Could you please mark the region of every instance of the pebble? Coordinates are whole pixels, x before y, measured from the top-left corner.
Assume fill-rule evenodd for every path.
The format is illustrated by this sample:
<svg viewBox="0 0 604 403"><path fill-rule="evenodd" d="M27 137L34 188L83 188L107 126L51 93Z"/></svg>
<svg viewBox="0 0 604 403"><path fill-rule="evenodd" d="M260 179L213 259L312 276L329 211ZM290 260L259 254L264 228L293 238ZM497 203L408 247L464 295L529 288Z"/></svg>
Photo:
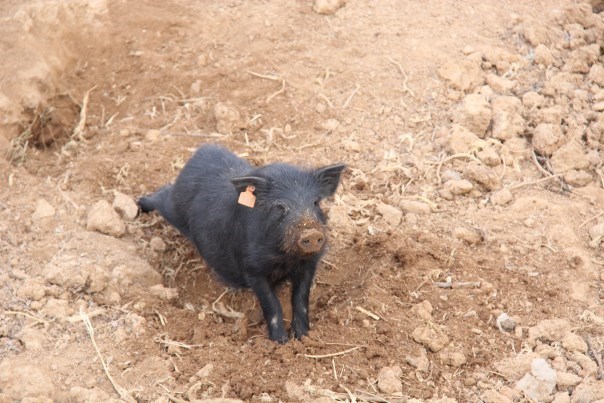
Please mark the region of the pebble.
<svg viewBox="0 0 604 403"><path fill-rule="evenodd" d="M583 339L583 338L576 334L572 332L568 332L564 334L564 335L561 341L562 346L568 351L573 352L586 353L588 349L587 343Z"/></svg>
<svg viewBox="0 0 604 403"><path fill-rule="evenodd" d="M505 313L501 313L498 317L496 321L496 324L498 328L502 333L505 332L513 332L516 327L516 322Z"/></svg>
<svg viewBox="0 0 604 403"><path fill-rule="evenodd" d="M581 170L582 171L578 171L572 168L571 170L564 172L564 182L572 186L577 187L581 187L586 186L592 182L593 178L589 172Z"/></svg>
<svg viewBox="0 0 604 403"><path fill-rule="evenodd" d="M399 203L399 207L404 213L423 214L429 214L432 212L431 207L427 204L422 202L409 200L403 200Z"/></svg>
<svg viewBox="0 0 604 403"><path fill-rule="evenodd" d="M145 135L145 139L148 141L153 143L156 142L160 139L161 134L160 130L154 129L150 129Z"/></svg>
<svg viewBox="0 0 604 403"><path fill-rule="evenodd" d="M440 359L443 364L448 365L454 367L459 367L465 364L467 360L464 354L460 349L451 347L447 347L438 353Z"/></svg>
<svg viewBox="0 0 604 403"><path fill-rule="evenodd" d="M507 94L513 91L517 84L513 81L503 77L501 77L495 74L486 74L486 80L487 84L495 91L500 94Z"/></svg>
<svg viewBox="0 0 604 403"><path fill-rule="evenodd" d="M525 93L522 98L522 102L524 107L530 110L537 108L540 108L543 104L545 100L545 99L542 95L538 93L533 91L528 91L530 92Z"/></svg>
<svg viewBox="0 0 604 403"><path fill-rule="evenodd" d="M480 139L478 136L463 126L454 124L451 128L447 145L447 151L452 154L469 153L473 151L484 147L485 141Z"/></svg>
<svg viewBox="0 0 604 403"><path fill-rule="evenodd" d="M112 206L115 211L123 218L127 220L133 220L138 214L138 206L134 200L129 196L123 193L114 190L114 200Z"/></svg>
<svg viewBox="0 0 604 403"><path fill-rule="evenodd" d="M398 365L393 367L385 367L381 369L378 375L377 380L378 389L384 393L389 394L401 393L403 386L400 378L402 375L402 370Z"/></svg>
<svg viewBox="0 0 604 403"><path fill-rule="evenodd" d="M528 333L529 339L535 340L540 339L552 342L561 340L566 333L570 331L571 327L570 323L565 319L547 319L539 322L534 326L529 328Z"/></svg>
<svg viewBox="0 0 604 403"><path fill-rule="evenodd" d="M241 129L246 128L240 113L234 106L229 103L218 102L214 108L214 116L217 122L216 125L216 132L223 134L230 134Z"/></svg>
<svg viewBox="0 0 604 403"><path fill-rule="evenodd" d="M444 348L449 342L448 336L434 325L428 326L421 326L416 328L412 333L412 338L418 343L423 345L428 348L433 352L437 352Z"/></svg>
<svg viewBox="0 0 604 403"><path fill-rule="evenodd" d="M500 190L495 192L494 191L490 198L491 202L495 204L496 205L504 205L508 204L513 201L513 196L512 192L508 189L504 188Z"/></svg>
<svg viewBox="0 0 604 403"><path fill-rule="evenodd" d="M497 139L504 140L519 136L525 131L525 122L520 113L522 105L520 100L518 98L511 96L502 96L495 99L493 103L492 136Z"/></svg>
<svg viewBox="0 0 604 403"><path fill-rule="evenodd" d="M402 211L396 207L383 203L379 203L376 208L378 212L383 218L390 226L397 227L400 223L402 219Z"/></svg>
<svg viewBox="0 0 604 403"><path fill-rule="evenodd" d="M410 365L414 367L419 371L424 372L428 372L430 365L429 359L428 359L426 350L422 347L419 347L414 354L410 354L405 357L405 362Z"/></svg>
<svg viewBox="0 0 604 403"><path fill-rule="evenodd" d="M582 146L575 141L570 141L554 152L550 160L553 170L557 173L562 173L571 170L581 170L589 168L590 164L589 160Z"/></svg>
<svg viewBox="0 0 604 403"><path fill-rule="evenodd" d="M315 0L314 4L313 9L316 13L321 14L327 15L335 13L337 10L346 4L346 0Z"/></svg>
<svg viewBox="0 0 604 403"><path fill-rule="evenodd" d="M169 288L165 287L161 284L157 284L148 288L151 294L156 296L163 300L172 300L178 298L178 288Z"/></svg>
<svg viewBox="0 0 604 403"><path fill-rule="evenodd" d="M573 387L579 384L582 380L582 378L573 373L563 372L557 372L556 383L559 389L564 389L569 387Z"/></svg>
<svg viewBox="0 0 604 403"><path fill-rule="evenodd" d="M196 373L196 376L200 379L205 379L209 378L212 373L214 369L214 365L212 363L208 363L201 369Z"/></svg>
<svg viewBox="0 0 604 403"><path fill-rule="evenodd" d="M468 179L478 183L483 186L488 190L496 190L501 188L501 182L499 176L490 168L479 163L475 161L470 161L466 166L464 172L464 176Z"/></svg>
<svg viewBox="0 0 604 403"><path fill-rule="evenodd" d="M457 239L461 240L470 245L478 244L484 241L484 236L478 231L474 229L470 229L463 227L458 227L453 230L453 236Z"/></svg>
<svg viewBox="0 0 604 403"><path fill-rule="evenodd" d="M484 83L484 74L478 62L470 60L464 60L460 62L454 61L449 62L438 68L437 72L440 78L444 80L455 90L468 91Z"/></svg>
<svg viewBox="0 0 604 403"><path fill-rule="evenodd" d="M34 212L32 215L32 221L37 222L43 219L53 217L55 214L55 209L49 202L44 199L39 199L36 203L36 207Z"/></svg>
<svg viewBox="0 0 604 403"><path fill-rule="evenodd" d="M554 58L551 50L547 46L540 44L534 49L534 63L541 64L547 67L553 64Z"/></svg>
<svg viewBox="0 0 604 403"><path fill-rule="evenodd" d="M96 204L92 206L88 213L86 229L90 231L96 231L113 236L118 237L124 234L126 229L125 225L119 216L108 202L104 200L100 200Z"/></svg>
<svg viewBox="0 0 604 403"><path fill-rule="evenodd" d="M470 181L463 179L457 180L450 180L446 182L444 186L444 190L449 192L453 195L461 195L469 193L474 187Z"/></svg>
<svg viewBox="0 0 604 403"><path fill-rule="evenodd" d="M156 252L164 252L166 249L166 245L164 241L161 238L157 237L153 237L150 241L150 249Z"/></svg>
<svg viewBox="0 0 604 403"><path fill-rule="evenodd" d="M466 128L480 138L484 138L487 130L491 122L492 114L492 110L489 104L482 95L476 94L468 94L463 100L460 106L455 111L453 115L453 122Z"/></svg>
<svg viewBox="0 0 604 403"><path fill-rule="evenodd" d="M550 156L564 144L566 140L561 130L559 125L547 123L540 123L534 130L533 134L532 145L539 154L546 156Z"/></svg>
<svg viewBox="0 0 604 403"><path fill-rule="evenodd" d="M429 301L426 300L414 305L411 309L411 313L413 313L417 317L428 322L431 322L433 318L432 317L433 307Z"/></svg>

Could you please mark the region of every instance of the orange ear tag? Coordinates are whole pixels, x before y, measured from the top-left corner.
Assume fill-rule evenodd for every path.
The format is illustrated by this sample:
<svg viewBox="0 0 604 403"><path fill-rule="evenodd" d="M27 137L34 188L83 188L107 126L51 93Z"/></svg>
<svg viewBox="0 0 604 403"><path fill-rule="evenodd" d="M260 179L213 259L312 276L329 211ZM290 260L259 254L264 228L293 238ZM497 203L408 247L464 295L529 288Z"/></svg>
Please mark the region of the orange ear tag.
<svg viewBox="0 0 604 403"><path fill-rule="evenodd" d="M251 185L248 185L245 191L240 193L240 195L238 201L239 204L252 208L254 207L256 199L256 196L252 193L255 191L255 187Z"/></svg>

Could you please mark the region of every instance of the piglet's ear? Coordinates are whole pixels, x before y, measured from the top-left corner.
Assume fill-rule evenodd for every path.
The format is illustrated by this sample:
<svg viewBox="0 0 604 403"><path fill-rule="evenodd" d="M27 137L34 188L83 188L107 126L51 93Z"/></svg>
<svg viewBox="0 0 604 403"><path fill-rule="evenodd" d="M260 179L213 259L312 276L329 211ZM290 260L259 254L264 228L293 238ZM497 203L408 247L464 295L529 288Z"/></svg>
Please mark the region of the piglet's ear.
<svg viewBox="0 0 604 403"><path fill-rule="evenodd" d="M341 174L346 167L346 164L336 164L316 169L313 173L314 178L315 177L320 189L321 197L327 197L332 196L335 192L340 181Z"/></svg>
<svg viewBox="0 0 604 403"><path fill-rule="evenodd" d="M258 190L264 190L268 188L268 182L265 178L253 176L248 176L244 177L239 177L231 179L232 184L233 184L238 192L245 192L248 186L254 186Z"/></svg>

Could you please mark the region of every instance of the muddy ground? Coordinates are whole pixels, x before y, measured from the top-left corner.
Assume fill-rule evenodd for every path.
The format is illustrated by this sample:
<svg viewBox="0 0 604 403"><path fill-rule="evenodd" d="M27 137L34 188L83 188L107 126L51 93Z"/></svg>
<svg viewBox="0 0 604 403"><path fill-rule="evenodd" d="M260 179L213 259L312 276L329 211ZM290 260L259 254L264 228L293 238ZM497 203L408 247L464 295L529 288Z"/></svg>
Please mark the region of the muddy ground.
<svg viewBox="0 0 604 403"><path fill-rule="evenodd" d="M371 401L496 402L519 401L591 402L604 400L604 290L604 112L604 16L601 2L547 1L276 1L178 2L174 1L82 0L74 1L4 1L0 6L0 148L5 158L0 158L0 401L48 402L153 401ZM251 292L227 290L212 274L192 246L157 215L137 216L131 201L173 179L196 147L207 142L223 144L258 166L275 160L314 166L342 161L349 165L338 193L325 204L330 214L330 248L321 264L311 296L311 334L281 346L268 340L259 306ZM289 289L280 293L287 312Z"/></svg>

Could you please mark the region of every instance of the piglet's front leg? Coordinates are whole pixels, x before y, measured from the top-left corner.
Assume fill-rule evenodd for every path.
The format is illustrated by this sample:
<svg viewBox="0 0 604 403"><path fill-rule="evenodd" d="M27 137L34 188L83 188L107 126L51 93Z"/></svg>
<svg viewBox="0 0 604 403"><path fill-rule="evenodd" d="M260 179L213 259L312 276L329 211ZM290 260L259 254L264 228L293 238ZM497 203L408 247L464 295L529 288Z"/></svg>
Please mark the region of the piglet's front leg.
<svg viewBox="0 0 604 403"><path fill-rule="evenodd" d="M292 272L292 308L293 312L292 327L293 336L298 339L308 334L309 329L309 302L310 290L316 269L316 265L303 265Z"/></svg>
<svg viewBox="0 0 604 403"><path fill-rule="evenodd" d="M247 277L247 282L250 287L255 293L260 303L268 329L270 339L282 343L288 342L288 335L284 327L282 309L280 302L271 283L265 277Z"/></svg>

